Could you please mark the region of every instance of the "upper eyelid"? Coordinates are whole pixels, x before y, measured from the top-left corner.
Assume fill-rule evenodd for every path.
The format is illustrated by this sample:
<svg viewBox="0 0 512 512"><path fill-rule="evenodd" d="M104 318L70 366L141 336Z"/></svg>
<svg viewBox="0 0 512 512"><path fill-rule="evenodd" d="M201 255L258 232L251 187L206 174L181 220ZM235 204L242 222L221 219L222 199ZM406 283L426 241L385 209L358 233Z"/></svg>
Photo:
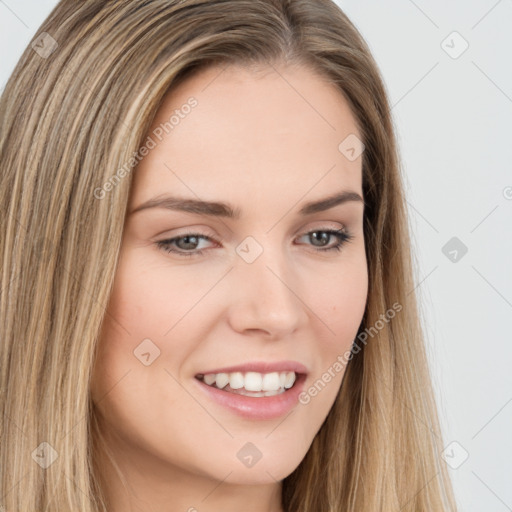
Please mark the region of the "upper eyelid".
<svg viewBox="0 0 512 512"><path fill-rule="evenodd" d="M301 230L296 236L309 233L313 231L326 231L333 230L331 231L345 230L349 231L348 223L344 223L337 221L322 221L328 224L323 224L319 226L315 226L310 228ZM204 236L210 238L219 238L219 236L215 234L209 234L209 230L205 228L186 227L181 229L185 230L182 233L174 234L165 237L163 240L169 240L185 236L196 235ZM329 225L328 222L331 222L338 225ZM233 230L229 230L231 235ZM321 221L312 221L315 222L323 222Z"/></svg>
<svg viewBox="0 0 512 512"><path fill-rule="evenodd" d="M207 238L216 241L217 236L203 232L199 229L195 230L192 228L182 233L170 236L164 237L161 241L167 241L179 239L183 237L190 236L197 236ZM324 231L332 232L336 231L340 231L349 232L348 228L344 223L341 227L337 227L325 225L324 226L316 227L300 231L296 236L302 236L311 233L311 232Z"/></svg>

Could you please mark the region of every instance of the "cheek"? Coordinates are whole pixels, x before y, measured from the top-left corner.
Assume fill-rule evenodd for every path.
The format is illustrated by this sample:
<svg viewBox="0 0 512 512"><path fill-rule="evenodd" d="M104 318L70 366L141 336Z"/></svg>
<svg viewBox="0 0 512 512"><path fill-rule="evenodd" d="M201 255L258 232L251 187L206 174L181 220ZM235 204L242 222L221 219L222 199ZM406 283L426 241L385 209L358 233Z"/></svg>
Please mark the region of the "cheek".
<svg viewBox="0 0 512 512"><path fill-rule="evenodd" d="M219 278L221 274L213 272L208 266L180 265L171 261L167 262L165 253L150 253L145 247L139 250L129 250L119 267L111 301L111 315L126 325L129 331L150 338L151 334L162 340L167 340L173 335L169 333L193 310Z"/></svg>
<svg viewBox="0 0 512 512"><path fill-rule="evenodd" d="M309 410L309 417L314 429L318 428L330 409L339 391L348 361L348 356L365 312L368 288L368 278L366 260L361 257L342 265L337 266L336 270L331 269L310 283L311 308L314 312L315 319L312 325L316 325L315 344L315 357L317 362L314 373L310 375L299 402Z"/></svg>
<svg viewBox="0 0 512 512"><path fill-rule="evenodd" d="M339 391L348 361L347 355L350 351L363 317L366 304L368 288L368 277L365 259L359 259L350 265L340 266L334 272L331 268L324 276L317 275L315 281L309 283L311 286L309 296L311 309L315 314L315 319L312 324L316 326L314 353L316 357L315 371L309 378L299 400L300 404L308 410L307 420L314 431L319 428L330 409Z"/></svg>
<svg viewBox="0 0 512 512"><path fill-rule="evenodd" d="M202 276L191 271L187 272L182 268L176 268L171 271L165 263L155 263L154 255L147 256L147 251L131 249L121 254L113 288L101 333L96 362L94 384L92 388L93 396L100 396L111 388L130 370L130 378L148 368L141 364L140 355L150 352L151 366L155 373L158 369L168 368L177 375L181 364L196 347L190 338L191 326L187 315L193 311L195 306L211 285L212 276ZM181 342L188 337L189 343Z"/></svg>
<svg viewBox="0 0 512 512"><path fill-rule="evenodd" d="M316 281L316 292L310 294L314 299L315 306L313 310L328 328L324 328L326 335L322 337L332 349L339 349L351 344L356 335L365 311L368 289L368 279L366 261L361 260L352 265L348 265L337 270L329 272L329 276L324 276L321 287ZM310 287L313 289L313 282Z"/></svg>
<svg viewBox="0 0 512 512"><path fill-rule="evenodd" d="M120 261L109 305L109 316L117 332L117 336L130 337L133 344L146 338L163 341L169 337L169 332L187 313L202 295L207 284L199 276L195 276L190 272L184 272L179 269L172 269L164 263L155 263L155 254L147 255L147 249L143 247L140 251L134 250L126 251L126 255Z"/></svg>

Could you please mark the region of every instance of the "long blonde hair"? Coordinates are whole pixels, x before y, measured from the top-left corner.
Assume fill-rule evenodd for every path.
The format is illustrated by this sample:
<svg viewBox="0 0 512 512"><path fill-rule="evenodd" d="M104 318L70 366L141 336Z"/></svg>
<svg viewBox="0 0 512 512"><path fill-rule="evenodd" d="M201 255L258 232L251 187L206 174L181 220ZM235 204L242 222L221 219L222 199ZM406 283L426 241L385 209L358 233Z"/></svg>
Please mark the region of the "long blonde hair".
<svg viewBox="0 0 512 512"><path fill-rule="evenodd" d="M305 64L338 87L350 104L363 135L363 191L366 204L364 226L369 276L369 295L355 354L348 365L339 395L301 464L283 482L283 507L286 512L451 511L456 509L446 468L440 457L442 445L417 306L409 234L397 145L385 87L367 45L344 13L330 0L63 0L57 5L22 56L0 100L0 294L0 504L10 511L69 511L94 512L106 510L95 465L95 416L88 391L98 338L115 275L132 175L130 162L141 145L165 93L193 72L210 65L270 65L281 62ZM381 321L393 304L401 306L391 321Z"/></svg>

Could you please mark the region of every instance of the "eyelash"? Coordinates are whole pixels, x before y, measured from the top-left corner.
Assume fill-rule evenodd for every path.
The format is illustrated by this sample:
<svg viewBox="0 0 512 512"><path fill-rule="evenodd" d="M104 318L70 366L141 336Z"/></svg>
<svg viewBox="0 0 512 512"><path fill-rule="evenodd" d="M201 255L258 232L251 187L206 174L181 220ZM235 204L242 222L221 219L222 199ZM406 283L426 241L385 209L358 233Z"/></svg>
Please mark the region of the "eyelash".
<svg viewBox="0 0 512 512"><path fill-rule="evenodd" d="M162 250L169 253L173 253L179 256L187 257L200 256L209 249L203 249L191 251L178 250L170 248L173 243L184 238L198 238L210 241L214 241L211 237L198 233L187 233L180 236L156 242L156 245ZM313 233L327 233L337 238L338 242L333 246L326 248L315 248L314 250L318 252L340 251L342 247L353 239L353 236L343 228L338 230L326 229L316 229L305 233L301 236L309 235Z"/></svg>

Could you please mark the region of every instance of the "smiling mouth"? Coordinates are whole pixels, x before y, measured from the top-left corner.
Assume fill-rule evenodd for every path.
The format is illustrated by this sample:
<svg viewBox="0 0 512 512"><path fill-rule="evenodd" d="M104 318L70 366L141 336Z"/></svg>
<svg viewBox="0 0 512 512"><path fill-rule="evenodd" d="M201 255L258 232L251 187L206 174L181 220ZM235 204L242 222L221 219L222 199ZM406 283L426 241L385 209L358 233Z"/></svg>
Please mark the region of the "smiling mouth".
<svg viewBox="0 0 512 512"><path fill-rule="evenodd" d="M251 372L241 372L200 374L196 375L196 378L208 386L216 388L229 393L253 397L263 397L274 396L282 394L293 387L300 374L292 371L285 371L281 372L271 372L267 373Z"/></svg>

